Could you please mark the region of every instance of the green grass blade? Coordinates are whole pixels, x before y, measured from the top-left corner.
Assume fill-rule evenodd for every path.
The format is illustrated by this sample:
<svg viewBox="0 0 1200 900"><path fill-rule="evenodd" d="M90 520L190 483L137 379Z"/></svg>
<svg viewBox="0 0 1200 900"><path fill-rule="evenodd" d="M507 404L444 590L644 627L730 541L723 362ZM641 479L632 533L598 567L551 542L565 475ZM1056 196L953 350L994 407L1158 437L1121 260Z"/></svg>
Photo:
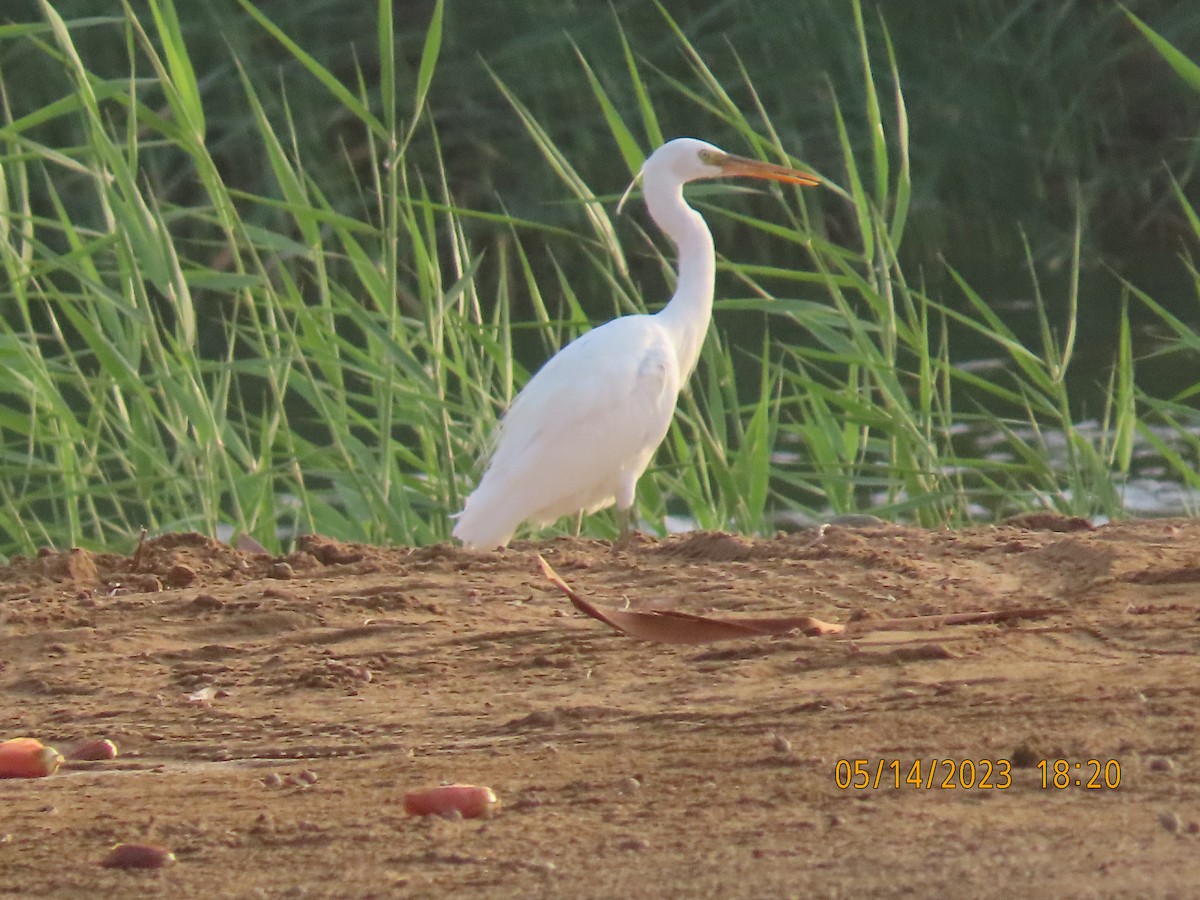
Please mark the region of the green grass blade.
<svg viewBox="0 0 1200 900"><path fill-rule="evenodd" d="M303 49L260 11L250 0L237 0L243 9L269 34L277 41L346 109L371 129L377 137L387 139L387 130L377 117L372 114L366 105L325 67L317 60Z"/></svg>
<svg viewBox="0 0 1200 900"><path fill-rule="evenodd" d="M1127 17L1138 29L1154 48L1180 77L1194 89L1200 91L1200 67L1134 14L1122 5Z"/></svg>

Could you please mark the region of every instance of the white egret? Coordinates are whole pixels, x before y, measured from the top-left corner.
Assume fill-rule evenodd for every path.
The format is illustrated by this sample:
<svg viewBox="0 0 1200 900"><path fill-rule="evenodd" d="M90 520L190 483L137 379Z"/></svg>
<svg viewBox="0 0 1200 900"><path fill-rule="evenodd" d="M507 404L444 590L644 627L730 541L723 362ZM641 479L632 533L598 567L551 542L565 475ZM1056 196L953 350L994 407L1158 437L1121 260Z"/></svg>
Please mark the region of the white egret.
<svg viewBox="0 0 1200 900"><path fill-rule="evenodd" d="M625 517L633 504L636 484L668 430L680 390L696 366L711 317L715 276L715 256L712 236L702 216L683 200L683 184L700 179L742 176L808 185L818 180L797 170L733 155L703 141L683 137L664 144L646 160L641 170L645 202L652 219L678 248L677 290L658 314L622 316L584 334L554 355L524 387L500 422L491 459L480 482L459 514L452 534L466 546L490 549L506 545L522 522L545 526L565 515L594 512L614 504Z"/></svg>

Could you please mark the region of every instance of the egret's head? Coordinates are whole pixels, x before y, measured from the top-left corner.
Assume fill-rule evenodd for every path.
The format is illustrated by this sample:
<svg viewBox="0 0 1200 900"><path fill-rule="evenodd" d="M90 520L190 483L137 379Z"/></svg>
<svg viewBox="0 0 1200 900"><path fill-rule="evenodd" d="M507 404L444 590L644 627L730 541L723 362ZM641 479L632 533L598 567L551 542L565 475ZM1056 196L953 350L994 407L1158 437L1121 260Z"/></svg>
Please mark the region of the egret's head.
<svg viewBox="0 0 1200 900"><path fill-rule="evenodd" d="M728 155L714 145L697 139L684 137L672 140L659 147L647 158L642 168L642 176L647 179L660 179L684 183L698 179L722 177L721 160Z"/></svg>
<svg viewBox="0 0 1200 900"><path fill-rule="evenodd" d="M664 144L648 157L643 165L639 175L646 184L684 184L693 180L740 176L772 180L805 185L815 185L819 181L814 177L795 169L730 154L711 144L694 138L677 138ZM633 186L632 182L618 206L618 212Z"/></svg>

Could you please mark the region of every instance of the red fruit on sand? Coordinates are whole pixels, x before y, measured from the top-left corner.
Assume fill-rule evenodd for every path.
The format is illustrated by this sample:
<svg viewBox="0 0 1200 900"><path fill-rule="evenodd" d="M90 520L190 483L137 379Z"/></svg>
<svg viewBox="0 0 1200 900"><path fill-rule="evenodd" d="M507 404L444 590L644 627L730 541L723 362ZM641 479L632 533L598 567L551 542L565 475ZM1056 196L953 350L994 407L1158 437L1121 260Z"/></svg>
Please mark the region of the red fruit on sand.
<svg viewBox="0 0 1200 900"><path fill-rule="evenodd" d="M458 813L463 819L485 817L499 807L499 801L491 788L471 785L454 784L440 787L408 792L404 798L405 811L410 815L432 815L449 816Z"/></svg>
<svg viewBox="0 0 1200 900"><path fill-rule="evenodd" d="M62 763L63 757L52 747L47 746L33 738L16 738L0 743L0 778L32 778L48 776L54 773Z"/></svg>

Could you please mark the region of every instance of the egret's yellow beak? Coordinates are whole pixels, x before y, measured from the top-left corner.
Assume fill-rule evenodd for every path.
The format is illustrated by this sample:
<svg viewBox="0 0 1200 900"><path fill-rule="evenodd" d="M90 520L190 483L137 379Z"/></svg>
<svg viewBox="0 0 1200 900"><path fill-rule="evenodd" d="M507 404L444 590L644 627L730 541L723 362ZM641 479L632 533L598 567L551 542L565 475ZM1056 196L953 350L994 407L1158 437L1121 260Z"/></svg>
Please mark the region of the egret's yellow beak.
<svg viewBox="0 0 1200 900"><path fill-rule="evenodd" d="M819 184L819 180L813 176L795 169L730 154L720 154L711 161L720 168L722 177L731 177L738 176L772 180L810 186Z"/></svg>

